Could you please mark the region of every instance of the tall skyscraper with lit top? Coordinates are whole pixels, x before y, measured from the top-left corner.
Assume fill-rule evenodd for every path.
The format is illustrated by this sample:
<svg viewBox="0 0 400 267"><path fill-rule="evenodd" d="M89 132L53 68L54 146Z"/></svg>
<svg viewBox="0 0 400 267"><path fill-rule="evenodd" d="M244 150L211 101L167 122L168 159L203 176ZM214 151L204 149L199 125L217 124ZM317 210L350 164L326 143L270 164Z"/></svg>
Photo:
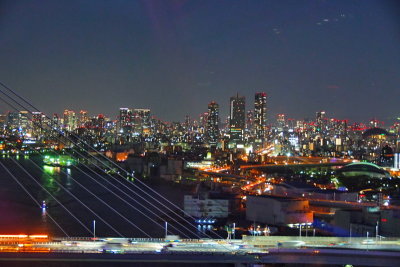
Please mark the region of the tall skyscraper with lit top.
<svg viewBox="0 0 400 267"><path fill-rule="evenodd" d="M238 94L235 96L230 98L230 124L229 122L230 128L230 142L233 143L242 143L244 138L245 120L245 97L243 96L239 96Z"/></svg>
<svg viewBox="0 0 400 267"><path fill-rule="evenodd" d="M317 132L320 132L325 130L327 122L326 113L325 111L318 111L320 112L316 112L316 120Z"/></svg>
<svg viewBox="0 0 400 267"><path fill-rule="evenodd" d="M65 109L63 115L63 119L64 129L68 131L72 131L76 129L77 127L77 120L75 112L71 110Z"/></svg>
<svg viewBox="0 0 400 267"><path fill-rule="evenodd" d="M79 127L85 127L86 123L89 121L88 112L85 110L81 110L80 113L79 121L78 123Z"/></svg>
<svg viewBox="0 0 400 267"><path fill-rule="evenodd" d="M284 127L286 127L286 115L284 114L277 114L277 126L279 131L283 131Z"/></svg>
<svg viewBox="0 0 400 267"><path fill-rule="evenodd" d="M265 135L265 129L267 125L267 94L263 92L260 92L255 94L254 110L254 132L255 134L256 142L261 143L264 141Z"/></svg>
<svg viewBox="0 0 400 267"><path fill-rule="evenodd" d="M219 106L216 102L212 101L208 106L207 128L207 138L210 144L214 145L217 143L219 136Z"/></svg>

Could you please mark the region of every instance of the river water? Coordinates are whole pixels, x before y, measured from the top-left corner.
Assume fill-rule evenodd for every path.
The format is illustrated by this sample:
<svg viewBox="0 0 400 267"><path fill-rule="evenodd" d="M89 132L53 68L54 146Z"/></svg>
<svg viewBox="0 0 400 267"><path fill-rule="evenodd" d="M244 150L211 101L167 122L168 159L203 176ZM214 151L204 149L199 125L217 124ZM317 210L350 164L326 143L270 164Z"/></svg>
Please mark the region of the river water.
<svg viewBox="0 0 400 267"><path fill-rule="evenodd" d="M45 211L28 195L6 170L3 166L0 165L0 234L34 234L45 233L51 236L66 236L65 232L70 236L91 236L93 229L93 220L97 221L95 225L96 236L116 236L120 235L128 237L146 237L146 234L156 238L165 236L165 216L158 218L166 208L166 202L150 190L136 181L131 183L126 179L101 175L84 167L80 171L76 166L69 168L51 167L42 164L40 158L18 158L17 163L11 158L2 157L0 161L26 189L40 205L44 200L47 206ZM155 182L146 182L147 185L178 206L182 208L184 194L190 193L191 189L160 181ZM196 232L197 226L185 224L182 226L172 220L168 220L168 234L186 237L197 237L200 233ZM50 215L58 223L60 228L51 220ZM76 198L63 189L62 186L72 193ZM177 210L169 204L170 209ZM145 191L148 195L144 194L141 190ZM156 198L159 202L151 199ZM25 173L25 169L30 175ZM186 230L185 226L191 230Z"/></svg>
<svg viewBox="0 0 400 267"><path fill-rule="evenodd" d="M51 167L42 164L40 158L30 157L20 158L15 161L8 157L1 157L0 162L0 234L47 234L54 237L61 237L66 236L65 232L72 237L92 236L93 220L96 220L96 235L102 237L119 236L112 228L116 229L123 237L146 237L146 234L158 239L165 236L165 218L156 218L162 213L158 209L165 211L167 207L172 207L150 190L136 181L134 185L121 177L117 180L105 175L101 175L86 168L81 170L76 167L67 168ZM192 192L192 188L172 184L157 180L145 184L176 205L182 208L184 195ZM79 267L96 266L132 266L133 263L67 262L23 262L11 261L0 261L0 266L30 267L43 266L52 266L56 267L69 266ZM197 230L198 226L181 222L182 226L172 220L168 220L168 234L192 238L205 237L205 234ZM173 263L138 263L133 265L140 266L232 266L234 264L190 263ZM23 185L36 202L22 188L17 181ZM44 200L47 207L45 211L40 207ZM60 228L51 220L50 215L58 223ZM72 197L62 186L77 198ZM159 202L150 199L155 197ZM148 195L144 194L141 190L145 191ZM208 232L212 237L216 236ZM276 266L273 264L265 266Z"/></svg>

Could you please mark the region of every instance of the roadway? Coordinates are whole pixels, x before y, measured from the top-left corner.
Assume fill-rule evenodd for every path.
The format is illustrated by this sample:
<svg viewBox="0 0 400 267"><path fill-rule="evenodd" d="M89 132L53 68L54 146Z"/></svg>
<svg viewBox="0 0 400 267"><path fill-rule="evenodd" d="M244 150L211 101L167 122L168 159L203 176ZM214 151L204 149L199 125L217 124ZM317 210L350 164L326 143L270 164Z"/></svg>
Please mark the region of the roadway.
<svg viewBox="0 0 400 267"><path fill-rule="evenodd" d="M115 238L52 238L38 242L23 238L1 238L0 243L0 261L107 261L136 262L181 262L245 263L296 263L309 264L314 263L347 264L373 266L400 266L400 239L387 239L383 240L359 238L319 237L305 237L273 236L268 237L262 236L246 236L239 240L190 239L190 240L181 239L174 240L156 239Z"/></svg>

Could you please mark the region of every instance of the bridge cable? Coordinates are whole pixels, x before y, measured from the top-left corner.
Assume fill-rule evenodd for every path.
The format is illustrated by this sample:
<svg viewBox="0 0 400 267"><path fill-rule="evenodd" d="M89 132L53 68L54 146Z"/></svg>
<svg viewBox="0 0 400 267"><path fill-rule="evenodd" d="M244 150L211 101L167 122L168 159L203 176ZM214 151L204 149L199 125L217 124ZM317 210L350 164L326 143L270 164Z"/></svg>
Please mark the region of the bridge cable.
<svg viewBox="0 0 400 267"><path fill-rule="evenodd" d="M6 171L14 180L30 197L39 207L40 209L42 206L33 196L26 188L21 182L19 182L15 175L10 171L8 167L6 167L0 160L0 164ZM47 211L47 215L60 230L68 237L70 237L67 233L53 217Z"/></svg>
<svg viewBox="0 0 400 267"><path fill-rule="evenodd" d="M99 215L95 212L83 202L74 194L69 190L63 186L60 182L55 179L54 176L50 176L49 174L45 173L48 177L54 178L54 180L57 184L59 186L66 192L71 196L83 206L86 208L94 215L117 234L121 237L123 237L123 235L112 226ZM20 168L23 169L24 172L30 176L32 175L27 171L25 167L14 159L12 159L17 166L18 164ZM34 160L29 159L28 160L40 170L42 170L42 168L33 161ZM72 175L71 177L74 181L76 180L72 178Z"/></svg>
<svg viewBox="0 0 400 267"><path fill-rule="evenodd" d="M136 210L140 212L143 215L157 224L160 224L138 209L128 202L117 195L107 187L106 187L100 183L94 178L86 172L85 172L80 168L76 166L73 166L92 179L94 181L107 190ZM72 179L79 185L87 191L98 199L104 204L107 206L122 217L136 228L138 229L144 234L148 237L151 237L141 229L131 222L130 220L123 216L118 212L102 200L100 199L94 194L84 186L71 176ZM148 210L159 218L162 219L161 217L130 196L124 191L123 191L108 181L103 177L98 174L96 174L111 185L118 189L128 197L130 198L143 207ZM111 228L118 234L122 237L122 235L105 221L101 219L105 223ZM17 109L1 97L0 98L2 100L17 110L19 109ZM172 225L170 225L170 227L182 233L179 229ZM83 202L78 199L76 199L80 202L87 208L89 209ZM36 163L29 159L33 164L40 168ZM147 201L142 196L138 195L140 197L144 200ZM68 191L68 190L64 188L68 193L73 194L69 192ZM99 217L99 215L98 215L92 211L95 215ZM68 153L72 156L74 156L72 154ZM190 232L190 230L186 228L189 232ZM61 187L62 185L58 183ZM180 223L176 221L179 225ZM61 172L65 173L64 171Z"/></svg>
<svg viewBox="0 0 400 267"><path fill-rule="evenodd" d="M124 236L120 233L113 227L98 215L87 206L81 201L77 198L75 199L79 201L79 202L87 208L102 221L108 226L115 232L120 236ZM126 220L132 225L136 228L143 232L146 236L151 237L146 233L141 230L143 229L141 229L127 219L113 208L103 201L104 200L99 199L100 201ZM94 197L99 198L89 190L83 186L78 182L77 182L76 179L73 180L83 188L93 195ZM9 105L16 110L18 110L11 104L2 97L0 95L0 99L5 102ZM19 166L22 168L23 168L25 172L29 174L29 172L27 172L23 166ZM58 183L58 182L55 178L55 180L62 188L62 185ZM68 190L64 188L65 191L69 193L69 191ZM93 233L89 230L90 233L93 234ZM39 165L38 168L40 168Z"/></svg>
<svg viewBox="0 0 400 267"><path fill-rule="evenodd" d="M87 176L88 177L102 187L124 202L150 220L157 224L160 224L157 222L142 211L135 207L124 199L116 194L116 193L112 191L107 187L100 183L92 176L80 168L76 166L72 166L76 169ZM86 187L79 182L71 175L70 174L71 179L81 187L88 191L87 187ZM150 237L149 235L137 226L134 227L140 230L140 231L148 237ZM39 165L37 165L34 161L29 159L32 163L34 165L38 168L41 169ZM99 197L93 194L94 193L89 192L97 198L104 204L109 205L105 203L104 202L104 201L98 198ZM103 177L99 176L100 177L105 180L111 185L114 186L113 184L108 181ZM141 203L134 199L133 199L135 202L144 207ZM130 196L123 191L122 191L127 197L131 198ZM67 175L68 175L66 172L61 170L61 172ZM153 214L159 217L160 218L158 215L153 212ZM125 219L129 222L131 221L127 219ZM170 228L173 228L172 224Z"/></svg>
<svg viewBox="0 0 400 267"><path fill-rule="evenodd" d="M167 206L156 199L148 193L140 188L135 184L130 181L126 181L133 185L145 194L155 201L162 205L168 210L188 222L187 219L181 216ZM189 217L195 219L180 208L171 202L156 191L151 188L143 182L138 179L135 179L140 183L154 193L159 196L163 199L168 203L175 207L176 207ZM127 171L123 169L118 165L103 155L98 151L94 148L89 145L78 136L74 134L71 135L75 137L91 148L95 151L102 157L116 167L121 170L127 173ZM12 90L0 82L0 86L1 85L26 103L32 107L36 110L40 111L32 105L27 101L21 97ZM25 109L27 108L21 104L14 99L10 96L6 94L1 90L1 92L16 103ZM126 187L132 192L138 195L138 193L133 191L125 185L120 182L113 177L109 175L109 176L117 181ZM95 156L89 155L93 158L102 164L106 166L105 164L94 157ZM71 140L76 146L82 148L79 144ZM124 180L126 178L119 174ZM154 206L151 202L147 201L149 203ZM32 113L28 108L27 110ZM47 115L46 118L50 119ZM99 168L96 164L95 167ZM64 136L65 137L70 140L68 137ZM168 214L164 214L168 216Z"/></svg>
<svg viewBox="0 0 400 267"><path fill-rule="evenodd" d="M64 209L75 219L79 222L78 223L82 225L89 233L93 234L93 232L80 220L67 208L51 193L42 185L28 172L23 167L19 166L36 184L40 186L42 190L43 190L48 194ZM12 158L11 159L18 167L18 163Z"/></svg>

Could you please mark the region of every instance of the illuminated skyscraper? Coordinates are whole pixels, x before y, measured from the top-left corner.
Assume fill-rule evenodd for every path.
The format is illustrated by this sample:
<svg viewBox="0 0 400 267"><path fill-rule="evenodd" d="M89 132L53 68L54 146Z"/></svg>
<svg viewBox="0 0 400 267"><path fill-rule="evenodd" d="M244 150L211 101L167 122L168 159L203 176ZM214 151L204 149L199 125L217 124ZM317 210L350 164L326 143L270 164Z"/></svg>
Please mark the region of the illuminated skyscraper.
<svg viewBox="0 0 400 267"><path fill-rule="evenodd" d="M249 110L248 112L247 110L246 121L246 128L249 130L247 131L252 131L254 128L254 112L253 110Z"/></svg>
<svg viewBox="0 0 400 267"><path fill-rule="evenodd" d="M29 125L28 111L20 111L19 114L19 130L21 135L26 135L28 131Z"/></svg>
<svg viewBox="0 0 400 267"><path fill-rule="evenodd" d="M254 111L254 128L256 141L261 143L264 141L265 129L267 125L267 94L263 92L259 93L255 93Z"/></svg>
<svg viewBox="0 0 400 267"><path fill-rule="evenodd" d="M192 121L189 115L186 115L185 118L185 128L188 133L191 132L192 128Z"/></svg>
<svg viewBox="0 0 400 267"><path fill-rule="evenodd" d="M210 144L216 144L218 140L219 136L219 106L216 102L212 101L208 106L207 130L207 137Z"/></svg>
<svg viewBox="0 0 400 267"><path fill-rule="evenodd" d="M64 129L68 131L74 131L77 127L77 121L75 112L71 110L69 110L65 109L63 115L63 121Z"/></svg>
<svg viewBox="0 0 400 267"><path fill-rule="evenodd" d="M89 120L88 115L86 110L82 110L80 111L79 124L78 122L79 126L80 127L85 127L85 125Z"/></svg>
<svg viewBox="0 0 400 267"><path fill-rule="evenodd" d="M132 111L130 109L126 108L120 108L119 115L119 119L120 127L131 126L131 119Z"/></svg>
<svg viewBox="0 0 400 267"><path fill-rule="evenodd" d="M42 132L43 125L43 121L42 121L44 116L42 112L32 112L32 133L34 137L39 138Z"/></svg>
<svg viewBox="0 0 400 267"><path fill-rule="evenodd" d="M7 117L7 127L10 132L13 132L18 131L19 125L19 113L17 112L8 112Z"/></svg>
<svg viewBox="0 0 400 267"><path fill-rule="evenodd" d="M245 127L245 97L243 96L239 96L238 94L235 96L230 98L230 124L229 122L230 128L230 141L234 143L239 143L243 142L243 135Z"/></svg>
<svg viewBox="0 0 400 267"><path fill-rule="evenodd" d="M93 117L90 124L94 134L96 135L94 136L100 137L102 136L105 130L105 118L103 114L99 114L95 117Z"/></svg>
<svg viewBox="0 0 400 267"><path fill-rule="evenodd" d="M320 112L316 112L316 122L317 130L318 132L326 130L325 129L327 124L326 113L325 111L318 111Z"/></svg>
<svg viewBox="0 0 400 267"><path fill-rule="evenodd" d="M202 134L206 133L206 131L208 120L208 112L203 112L205 113L200 114L199 123L199 133L203 133Z"/></svg>
<svg viewBox="0 0 400 267"><path fill-rule="evenodd" d="M133 112L133 120L134 132L138 134L148 134L150 133L151 123L151 114L150 109L134 109Z"/></svg>
<svg viewBox="0 0 400 267"><path fill-rule="evenodd" d="M132 130L132 112L130 109L126 108L120 108L119 115L119 133L124 134L130 133Z"/></svg>
<svg viewBox="0 0 400 267"><path fill-rule="evenodd" d="M280 131L284 130L283 129L286 125L286 121L285 114L278 114L277 117L277 125Z"/></svg>
<svg viewBox="0 0 400 267"><path fill-rule="evenodd" d="M7 116L3 114L0 114L0 130L3 131L4 131L6 126Z"/></svg>
<svg viewBox="0 0 400 267"><path fill-rule="evenodd" d="M55 129L60 129L60 121L59 117L57 113L54 113L52 119L52 124L51 124L54 130Z"/></svg>

